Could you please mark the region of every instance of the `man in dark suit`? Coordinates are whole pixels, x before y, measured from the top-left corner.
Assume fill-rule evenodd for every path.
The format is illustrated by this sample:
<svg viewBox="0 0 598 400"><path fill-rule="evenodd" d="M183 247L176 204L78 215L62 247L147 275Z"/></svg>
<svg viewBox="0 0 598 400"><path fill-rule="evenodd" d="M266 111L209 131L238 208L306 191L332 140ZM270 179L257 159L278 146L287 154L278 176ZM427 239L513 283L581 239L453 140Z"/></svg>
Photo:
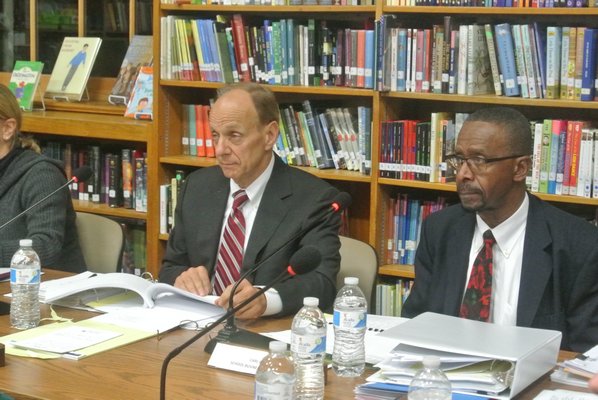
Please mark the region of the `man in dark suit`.
<svg viewBox="0 0 598 400"><path fill-rule="evenodd" d="M323 259L314 271L283 281L239 312L237 317L246 319L275 314L281 315L294 313L301 307L305 296L319 297L321 308L330 307L336 294L335 283L340 264L339 215L323 218L338 191L322 180L295 168L288 167L272 152L279 133L279 108L273 93L268 89L256 84L241 84L222 88L209 114L218 166L199 169L188 176L178 199L174 227L170 235L160 274L160 280L200 295L210 294L221 285L225 288L217 303L227 309L232 284L221 283L217 265L223 258L219 250L226 241L224 235L233 204L231 195L243 188L249 199L240 208L245 228L241 273L272 254L282 245L281 250L265 262L250 279L243 279L233 297L234 304L238 304L259 290L253 285L266 285L286 269L293 254L300 248L310 245L320 250ZM285 242L318 219L322 219L315 227L285 246Z"/></svg>
<svg viewBox="0 0 598 400"><path fill-rule="evenodd" d="M465 122L458 136L454 155L446 160L456 171L457 190L461 203L431 215L424 221L415 261L415 284L403 308L402 316L413 317L426 311L464 317L464 294L469 286L470 274L478 252L484 247L482 233L490 229L496 241L492 246L493 268L488 321L500 324L559 330L563 333L562 348L583 352L598 342L598 227L552 206L526 191L526 178L531 165L532 142L529 123L523 115L513 109L496 107L475 111Z"/></svg>

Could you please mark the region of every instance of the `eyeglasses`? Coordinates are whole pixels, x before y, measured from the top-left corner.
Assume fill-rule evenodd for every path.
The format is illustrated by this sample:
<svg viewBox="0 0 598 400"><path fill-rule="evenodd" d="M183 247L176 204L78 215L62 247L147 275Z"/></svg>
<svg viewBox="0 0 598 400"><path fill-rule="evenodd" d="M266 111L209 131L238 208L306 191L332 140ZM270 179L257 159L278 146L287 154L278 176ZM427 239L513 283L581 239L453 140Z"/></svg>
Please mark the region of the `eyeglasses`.
<svg viewBox="0 0 598 400"><path fill-rule="evenodd" d="M468 157L464 157L460 155L448 155L445 160L448 166L452 167L455 171L459 171L463 164L466 162L471 171L475 173L485 171L488 164L505 160L510 159L514 159L526 155L514 155L502 157L492 158L486 158L478 156Z"/></svg>

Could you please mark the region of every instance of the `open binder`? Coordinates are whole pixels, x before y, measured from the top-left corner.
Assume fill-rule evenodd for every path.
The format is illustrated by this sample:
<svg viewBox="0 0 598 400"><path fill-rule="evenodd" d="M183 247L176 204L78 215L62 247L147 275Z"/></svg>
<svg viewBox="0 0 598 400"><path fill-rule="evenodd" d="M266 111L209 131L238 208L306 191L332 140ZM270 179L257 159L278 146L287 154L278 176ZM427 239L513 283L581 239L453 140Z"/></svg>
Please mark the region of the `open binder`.
<svg viewBox="0 0 598 400"><path fill-rule="evenodd" d="M420 315L396 327L386 330L378 335L398 340L402 344L428 349L486 358L494 360L511 362L513 366L508 377L504 377L509 387L499 394L479 392L470 394L499 399L508 399L512 398L537 379L551 370L556 365L562 334L557 331L511 326L504 326L427 312Z"/></svg>

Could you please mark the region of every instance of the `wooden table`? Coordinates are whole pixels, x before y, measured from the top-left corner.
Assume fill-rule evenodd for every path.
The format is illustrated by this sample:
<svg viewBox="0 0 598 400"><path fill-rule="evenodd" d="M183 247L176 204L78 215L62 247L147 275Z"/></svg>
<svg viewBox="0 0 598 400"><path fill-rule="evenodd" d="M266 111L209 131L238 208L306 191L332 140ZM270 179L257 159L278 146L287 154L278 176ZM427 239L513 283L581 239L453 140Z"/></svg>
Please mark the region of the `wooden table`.
<svg viewBox="0 0 598 400"><path fill-rule="evenodd" d="M194 331L177 330L159 337L151 338L77 361L65 359L44 360L7 356L5 366L0 369L0 390L18 399L159 399L160 372L163 359L173 349L192 336ZM170 363L167 376L166 398L171 399L232 400L239 399L253 399L253 376L207 367L209 356L203 350L208 338L202 338L185 350ZM328 371L325 400L344 400L353 399L353 388L364 381L364 377L356 378L338 378L333 372ZM264 318L249 324L244 324L245 328L258 331L271 331L289 329L291 318L277 319ZM531 399L543 389L563 387L552 383L546 375L517 398ZM57 311L62 316L84 319L94 314L62 308ZM10 327L9 316L0 316L0 335L16 332ZM58 278L62 273L47 271L42 279ZM4 294L10 291L8 283L0 283L0 293ZM43 316L49 315L49 307L42 306ZM571 357L570 353L563 353L563 357ZM580 390L579 388L565 387L572 390Z"/></svg>

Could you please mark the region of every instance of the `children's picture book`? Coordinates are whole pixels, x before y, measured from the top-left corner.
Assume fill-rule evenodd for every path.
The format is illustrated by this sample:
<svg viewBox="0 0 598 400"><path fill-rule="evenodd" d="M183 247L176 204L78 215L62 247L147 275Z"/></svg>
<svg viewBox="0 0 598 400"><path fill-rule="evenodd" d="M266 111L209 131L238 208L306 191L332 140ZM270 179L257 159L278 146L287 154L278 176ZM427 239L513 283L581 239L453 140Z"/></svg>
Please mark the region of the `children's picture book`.
<svg viewBox="0 0 598 400"><path fill-rule="evenodd" d="M77 101L81 101L94 63L100 47L102 39L93 37L65 37L60 50L49 81L46 90L45 96L51 98Z"/></svg>
<svg viewBox="0 0 598 400"><path fill-rule="evenodd" d="M121 66L115 83L107 100L112 104L128 104L138 73L141 67L146 66L151 66L153 62L152 45L152 36L140 35L135 35L132 39L130 43Z"/></svg>
<svg viewBox="0 0 598 400"><path fill-rule="evenodd" d="M33 108L35 94L38 87L44 64L38 61L23 61L17 60L13 69L9 84L8 86L15 96L19 104L20 108L26 111L31 111Z"/></svg>
<svg viewBox="0 0 598 400"><path fill-rule="evenodd" d="M151 120L153 117L152 111L153 105L153 67L149 66L145 67L141 67L139 72L124 116L130 118Z"/></svg>

